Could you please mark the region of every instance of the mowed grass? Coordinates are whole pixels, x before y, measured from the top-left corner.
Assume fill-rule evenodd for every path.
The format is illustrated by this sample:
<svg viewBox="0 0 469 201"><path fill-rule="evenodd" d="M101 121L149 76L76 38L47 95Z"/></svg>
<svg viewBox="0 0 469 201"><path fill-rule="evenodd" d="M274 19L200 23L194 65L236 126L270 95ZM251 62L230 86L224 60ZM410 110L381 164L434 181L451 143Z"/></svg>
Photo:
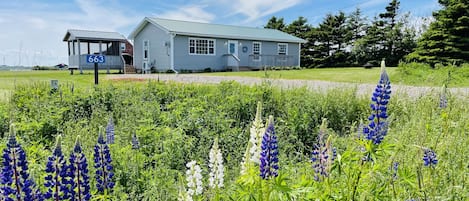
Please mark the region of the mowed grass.
<svg viewBox="0 0 469 201"><path fill-rule="evenodd" d="M224 76L232 76L255 77L261 78L284 79L314 80L330 81L333 82L366 83L376 83L377 78L379 80L380 68L365 69L362 67L357 67L353 68L326 68L314 69L292 70L284 70L278 71L274 70L262 71L254 71L232 72L222 72L208 73L203 75ZM388 68L386 69L391 78L397 72L397 68Z"/></svg>
<svg viewBox="0 0 469 201"><path fill-rule="evenodd" d="M15 88L17 86L30 84L40 82L50 82L50 80L58 80L60 85L68 84L80 88L85 88L94 86L94 71L84 71L83 75L76 71L74 73L74 75L70 75L70 71L64 70L56 71L0 71L0 101L6 101L10 97L11 93ZM99 76L99 83L105 82L106 72L105 70L101 70Z"/></svg>

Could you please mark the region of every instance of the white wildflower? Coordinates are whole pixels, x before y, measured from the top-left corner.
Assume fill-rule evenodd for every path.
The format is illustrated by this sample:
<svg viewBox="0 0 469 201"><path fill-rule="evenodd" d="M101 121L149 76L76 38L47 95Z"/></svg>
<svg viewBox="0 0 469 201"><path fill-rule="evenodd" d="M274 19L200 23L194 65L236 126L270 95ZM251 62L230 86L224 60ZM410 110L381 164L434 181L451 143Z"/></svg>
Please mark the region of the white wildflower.
<svg viewBox="0 0 469 201"><path fill-rule="evenodd" d="M187 188L187 193L191 198L195 193L195 195L199 195L203 193L202 180L201 169L199 165L196 164L196 161L191 161L185 165L188 169L186 172L186 178L188 190Z"/></svg>
<svg viewBox="0 0 469 201"><path fill-rule="evenodd" d="M248 168L248 163L250 159L250 144L251 146L250 142L248 142L248 146L247 146L246 150L242 159L241 165L241 169L240 174L243 175L245 174Z"/></svg>
<svg viewBox="0 0 469 201"><path fill-rule="evenodd" d="M223 159L221 151L218 146L218 139L215 139L214 143L209 153L209 166L210 170L209 177L209 186L212 188L220 188L224 187L224 172Z"/></svg>
<svg viewBox="0 0 469 201"><path fill-rule="evenodd" d="M250 155L250 161L255 162L253 163L259 164L260 162L260 158L261 148L262 138L265 131L265 128L262 119L262 103L258 102L255 119L254 120L251 128L250 129L250 137L249 141L250 145L250 151L249 149Z"/></svg>

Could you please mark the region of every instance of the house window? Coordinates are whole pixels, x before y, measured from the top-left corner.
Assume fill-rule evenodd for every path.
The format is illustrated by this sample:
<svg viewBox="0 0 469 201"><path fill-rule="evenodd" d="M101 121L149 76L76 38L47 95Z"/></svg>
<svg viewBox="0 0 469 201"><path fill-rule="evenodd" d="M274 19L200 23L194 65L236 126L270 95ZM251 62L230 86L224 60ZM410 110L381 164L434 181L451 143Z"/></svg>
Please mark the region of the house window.
<svg viewBox="0 0 469 201"><path fill-rule="evenodd" d="M215 55L215 39L211 39L193 38L189 38L189 54L192 55Z"/></svg>
<svg viewBox="0 0 469 201"><path fill-rule="evenodd" d="M149 56L149 42L148 40L144 40L143 43L143 60L148 60Z"/></svg>
<svg viewBox="0 0 469 201"><path fill-rule="evenodd" d="M253 60L255 61L259 61L261 58L260 53L261 55L261 42L253 42L253 49L252 47L253 53L252 51L253 56Z"/></svg>
<svg viewBox="0 0 469 201"><path fill-rule="evenodd" d="M278 43L278 55L287 55L288 48L288 44L284 43Z"/></svg>

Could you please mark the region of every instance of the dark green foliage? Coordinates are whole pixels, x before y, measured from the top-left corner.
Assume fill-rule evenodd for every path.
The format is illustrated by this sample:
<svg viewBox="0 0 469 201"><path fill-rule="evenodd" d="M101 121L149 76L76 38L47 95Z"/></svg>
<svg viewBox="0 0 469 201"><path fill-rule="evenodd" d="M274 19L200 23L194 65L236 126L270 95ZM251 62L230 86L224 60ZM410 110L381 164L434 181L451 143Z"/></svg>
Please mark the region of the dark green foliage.
<svg viewBox="0 0 469 201"><path fill-rule="evenodd" d="M317 27L307 24L307 19L300 17L292 22L291 24L285 25L282 18L272 17L265 27L278 29L306 40L307 42L301 45L301 65L308 68L319 67L335 67L360 66L369 63L379 63L382 59L386 59L388 66L395 66L408 54L416 47L416 30L408 24L408 18L409 14L400 15L399 10L400 1L396 0L392 0L385 8L384 12L375 17L373 21L369 22L362 14L361 10L358 8L348 15L341 11L335 14L328 13Z"/></svg>
<svg viewBox="0 0 469 201"><path fill-rule="evenodd" d="M276 29L282 31L283 31L286 25L285 26L284 19L282 18L278 18L274 16L273 17L272 16L264 27L265 28Z"/></svg>
<svg viewBox="0 0 469 201"><path fill-rule="evenodd" d="M324 96L303 88L286 91L275 88L267 83L254 87L244 86L234 82L226 82L216 86L202 85L160 84L150 81L144 88L136 87L115 87L111 85L84 91L63 91L61 96L57 93L51 94L46 92L49 86L45 84L30 85L15 92L12 98L15 113L13 121L18 125L18 135L27 142L40 142L51 146L57 133L64 133L64 144L73 144L74 136L82 135L84 150L93 146L97 128L106 124L110 114L115 121L115 133L116 145L131 150L131 135L134 130L140 141L141 147L139 151L143 169L163 169L183 171L188 160L205 161L214 137L219 137L219 142L224 156L228 159L226 167L237 167L242 158L249 135L250 124L254 118L257 100L264 102L264 115L275 115L277 124L281 151L295 157L298 153L307 154L315 139L318 127L322 118L327 117L331 128L341 135L347 134L351 126L360 120L366 112L366 99L355 97L353 90L336 90ZM124 191L131 193L134 184L130 180L134 175L120 171L127 169L117 158L126 158L122 154L112 153L117 157L115 166L117 186L123 185ZM111 151L120 152L123 150L116 150L111 147ZM128 159L121 159L126 161L133 159L131 155Z"/></svg>
<svg viewBox="0 0 469 201"><path fill-rule="evenodd" d="M68 90L51 94L47 83L19 87L12 97L11 107L0 107L0 114L10 110L31 165L31 175L40 185L43 181L43 168L52 146L53 138L58 132L63 134L63 153L70 153L77 135L81 135L83 151L87 156L91 156L97 135L97 127L106 125L110 116L115 120L115 144L110 145L115 173L116 190L106 199L115 200L177 200L178 184L184 182L185 163L194 159L201 165L204 179L207 175L208 153L215 137L218 137L226 168L225 181L226 187L221 193L222 200L239 200L246 196L263 194L258 186L236 182L239 177L239 165L247 144L251 123L254 118L257 101L263 101L263 120L269 115L275 115L279 146L279 179L271 186L262 186L272 191L271 200L316 200L352 200L351 193L355 187L357 193L354 197L358 200L376 199L401 200L413 197L423 199L425 192L432 201L448 197L457 200L466 200L467 181L464 177L467 157L459 153L467 153L467 132L469 128L467 122L467 98L448 95L448 114L439 114L438 97L426 96L414 100L396 96L389 106L390 131L376 155L376 162L359 165L363 154L360 150L357 129L359 122L369 114L369 96L357 96L354 89L337 89L323 93L309 90L305 88L279 89L267 83L255 86L245 86L231 81L215 85L163 83L149 81L148 83L132 84L104 85L89 89L78 88L74 93ZM321 183L313 182L314 171L308 161L313 146L316 142L319 126L323 117L329 121L328 138L337 148L337 158L330 168L330 178ZM439 164L432 172L424 169L418 174L423 174L422 188L418 186L416 169L423 165L420 151L421 146L429 146L438 153ZM399 162L398 178L391 189L389 168L395 160ZM455 74L467 75L466 68L455 68L451 72L451 83L459 78ZM132 149L131 141L134 132L140 141L140 149ZM253 181L258 175L258 168L255 172L245 182ZM361 170L363 176L357 184L355 179ZM402 71L413 75L413 66ZM201 200L208 200L211 192L206 192ZM96 192L93 182L91 192ZM94 170L89 177L94 178ZM10 120L5 113L6 122Z"/></svg>
<svg viewBox="0 0 469 201"><path fill-rule="evenodd" d="M422 35L414 52L410 54L407 58L408 61L415 61L428 63L433 66L438 63L449 64L460 64L469 61L469 4L467 0L440 0L439 2L443 8L433 14L435 21L431 23L429 29Z"/></svg>

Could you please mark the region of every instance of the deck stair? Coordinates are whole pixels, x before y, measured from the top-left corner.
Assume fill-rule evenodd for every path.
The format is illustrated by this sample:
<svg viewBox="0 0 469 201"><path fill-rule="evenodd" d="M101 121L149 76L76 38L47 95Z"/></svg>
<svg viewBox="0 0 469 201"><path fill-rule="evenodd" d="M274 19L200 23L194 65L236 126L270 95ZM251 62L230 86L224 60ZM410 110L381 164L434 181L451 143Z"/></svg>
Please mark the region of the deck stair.
<svg viewBox="0 0 469 201"><path fill-rule="evenodd" d="M125 65L125 74L136 74L136 68L132 65Z"/></svg>

